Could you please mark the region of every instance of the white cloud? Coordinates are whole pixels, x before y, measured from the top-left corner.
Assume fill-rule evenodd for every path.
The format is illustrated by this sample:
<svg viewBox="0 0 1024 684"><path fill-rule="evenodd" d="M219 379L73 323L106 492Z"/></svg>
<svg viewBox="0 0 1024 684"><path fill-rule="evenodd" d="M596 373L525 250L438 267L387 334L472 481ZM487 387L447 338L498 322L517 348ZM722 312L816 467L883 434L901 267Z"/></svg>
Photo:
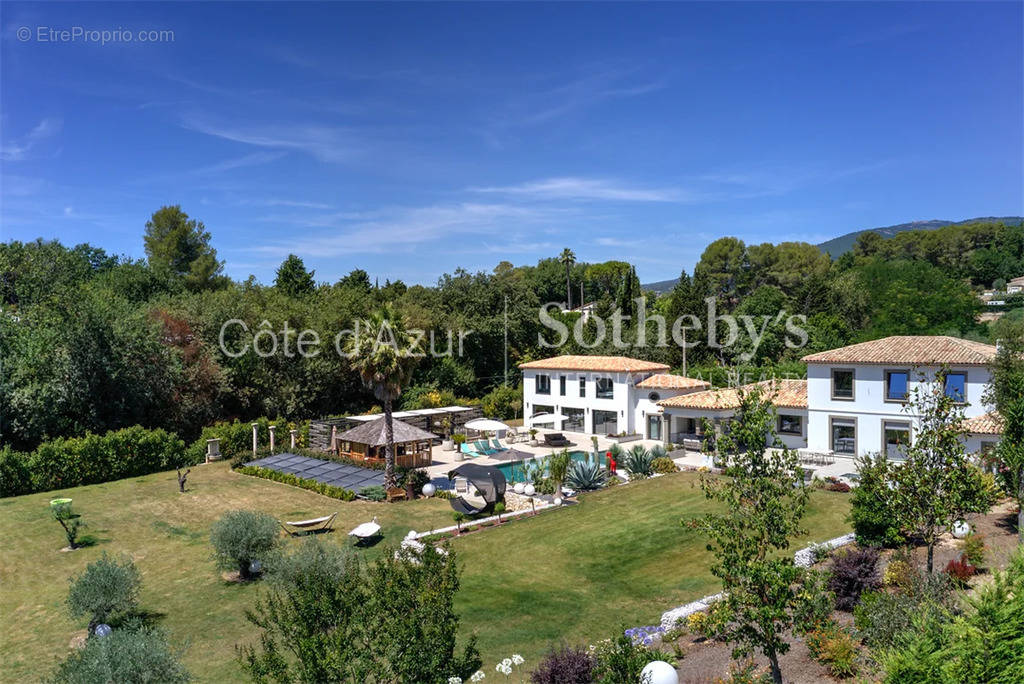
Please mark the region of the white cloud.
<svg viewBox="0 0 1024 684"><path fill-rule="evenodd" d="M61 118L43 118L29 133L22 137L3 144L0 150L0 158L6 161L18 161L26 159L31 152L39 143L60 133L63 122Z"/></svg>
<svg viewBox="0 0 1024 684"><path fill-rule="evenodd" d="M677 188L645 188L625 185L612 180L571 177L560 177L540 180L514 185L470 188L476 192L504 194L542 200L566 199L573 200L593 200L639 202L692 202L700 199L700 195Z"/></svg>
<svg viewBox="0 0 1024 684"><path fill-rule="evenodd" d="M187 129L212 136L256 146L280 150L304 152L323 161L335 163L349 161L360 154L365 146L358 142L359 137L354 129L313 124L265 125L241 125L221 124L194 117L185 119L181 124Z"/></svg>
<svg viewBox="0 0 1024 684"><path fill-rule="evenodd" d="M513 238L514 229L529 226L535 228L570 212L550 209L545 210L505 204L468 203L387 209L365 214L335 214L311 218L306 221L307 225L335 226L335 230L312 237L251 247L245 250L275 256L284 256L291 253L307 257L336 257L354 253L384 253L416 250L426 244L433 244L453 238L463 240L457 247L493 251L490 237L497 233L505 239ZM508 245L518 244L512 239Z"/></svg>

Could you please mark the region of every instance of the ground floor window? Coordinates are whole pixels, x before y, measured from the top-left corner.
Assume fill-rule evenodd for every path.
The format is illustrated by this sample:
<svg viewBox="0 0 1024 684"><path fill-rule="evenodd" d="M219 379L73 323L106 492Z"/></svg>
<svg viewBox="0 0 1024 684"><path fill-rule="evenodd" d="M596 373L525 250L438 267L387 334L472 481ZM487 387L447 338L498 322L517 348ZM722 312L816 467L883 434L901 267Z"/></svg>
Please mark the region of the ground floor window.
<svg viewBox="0 0 1024 684"><path fill-rule="evenodd" d="M832 450L838 454L843 454L856 455L856 424L855 420L849 419L832 419L831 428L831 434Z"/></svg>
<svg viewBox="0 0 1024 684"><path fill-rule="evenodd" d="M566 417L562 424L563 429L570 431L583 432L585 429L585 410L581 408L564 408L561 413Z"/></svg>
<svg viewBox="0 0 1024 684"><path fill-rule="evenodd" d="M780 434L795 435L802 435L802 416L796 415L779 414L778 419L778 431Z"/></svg>
<svg viewBox="0 0 1024 684"><path fill-rule="evenodd" d="M613 411L593 410L594 429L594 433L599 434L618 434L617 421L618 414Z"/></svg>
<svg viewBox="0 0 1024 684"><path fill-rule="evenodd" d="M903 422L883 421L883 437L885 454L888 459L897 460L904 460L906 457L906 449L911 443L911 427L909 423Z"/></svg>
<svg viewBox="0 0 1024 684"><path fill-rule="evenodd" d="M534 416L547 413L554 413L554 407L547 405L537 405L535 403L532 414Z"/></svg>
<svg viewBox="0 0 1024 684"><path fill-rule="evenodd" d="M648 439L657 440L662 440L662 419L660 415L648 416Z"/></svg>

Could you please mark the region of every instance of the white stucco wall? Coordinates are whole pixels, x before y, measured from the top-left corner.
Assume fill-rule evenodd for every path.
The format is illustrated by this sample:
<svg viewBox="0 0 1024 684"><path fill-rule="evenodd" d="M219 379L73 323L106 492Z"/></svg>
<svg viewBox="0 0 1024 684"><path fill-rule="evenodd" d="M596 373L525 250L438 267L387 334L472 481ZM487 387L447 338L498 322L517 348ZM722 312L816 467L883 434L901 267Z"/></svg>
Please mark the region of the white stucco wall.
<svg viewBox="0 0 1024 684"><path fill-rule="evenodd" d="M858 364L808 364L808 448L815 451L831 452L830 418L853 419L856 423L856 449L858 455L881 452L883 448L883 421L910 422L912 433L916 428L916 415L908 411L910 407L907 403L885 401L885 371L902 370L910 372L909 390L934 381L938 367L914 367L894 365ZM988 412L982 398L991 377L988 369L978 366L951 366L950 371L967 373L965 416L969 418ZM831 374L833 368L854 370L854 400L833 399L832 395Z"/></svg>
<svg viewBox="0 0 1024 684"><path fill-rule="evenodd" d="M636 432L635 391L634 384L650 374L638 374L525 369L523 373L524 387L524 415L526 428L533 426L530 417L536 413L535 406L552 406L555 414L561 414L564 408L584 409L584 433L592 434L594 430L593 411L611 411L616 413L617 431ZM613 382L613 398L597 398L596 393L598 378L610 378ZM551 394L537 394L536 389L536 379L538 375L549 375ZM580 396L579 381L582 377L586 381L585 396ZM563 395L560 391L560 380L561 376L566 376L566 390Z"/></svg>

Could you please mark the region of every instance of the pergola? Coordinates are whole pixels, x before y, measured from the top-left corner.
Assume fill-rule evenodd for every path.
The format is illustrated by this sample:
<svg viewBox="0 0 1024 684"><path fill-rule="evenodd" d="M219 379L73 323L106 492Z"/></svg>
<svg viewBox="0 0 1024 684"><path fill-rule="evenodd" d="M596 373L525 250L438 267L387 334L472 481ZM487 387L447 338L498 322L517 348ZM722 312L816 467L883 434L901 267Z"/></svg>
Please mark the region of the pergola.
<svg viewBox="0 0 1024 684"><path fill-rule="evenodd" d="M365 461L369 463L382 463L385 459L387 441L384 417L361 424L337 436L336 441L337 455L357 461ZM436 435L398 420L392 420L393 426L395 449L395 463L397 467L412 468L426 467L432 464L432 443Z"/></svg>

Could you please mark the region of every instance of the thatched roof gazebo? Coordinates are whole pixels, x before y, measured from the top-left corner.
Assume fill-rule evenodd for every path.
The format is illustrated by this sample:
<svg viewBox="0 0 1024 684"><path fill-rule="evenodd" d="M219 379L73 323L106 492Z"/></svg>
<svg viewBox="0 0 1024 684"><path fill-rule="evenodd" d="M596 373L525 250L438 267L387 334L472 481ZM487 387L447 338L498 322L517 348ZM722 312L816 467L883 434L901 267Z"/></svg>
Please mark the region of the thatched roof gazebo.
<svg viewBox="0 0 1024 684"><path fill-rule="evenodd" d="M375 420L361 424L338 435L335 444L338 455L357 461L366 461L372 463L384 463L387 443L385 419L381 417ZM431 453L433 440L437 438L434 434L398 420L392 420L395 448L395 466L406 468L414 468L430 466L432 458Z"/></svg>

